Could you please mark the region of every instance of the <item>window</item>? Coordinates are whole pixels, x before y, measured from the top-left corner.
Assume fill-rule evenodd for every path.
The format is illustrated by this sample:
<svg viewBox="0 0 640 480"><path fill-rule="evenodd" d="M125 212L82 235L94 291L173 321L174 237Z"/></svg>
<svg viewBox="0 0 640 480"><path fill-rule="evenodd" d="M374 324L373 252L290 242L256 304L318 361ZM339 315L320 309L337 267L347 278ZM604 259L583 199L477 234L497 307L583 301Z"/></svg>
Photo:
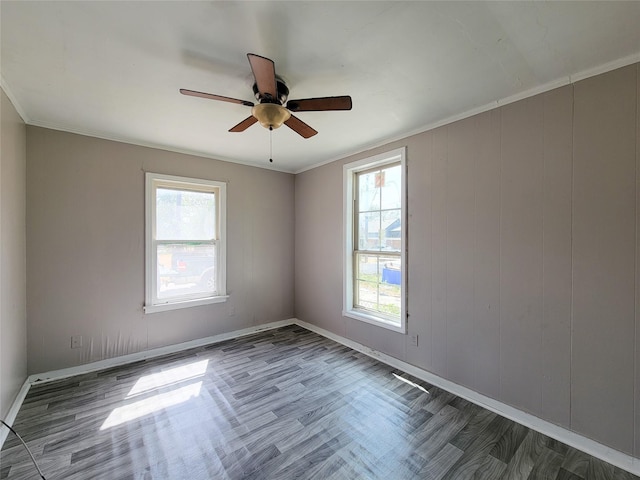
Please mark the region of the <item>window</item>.
<svg viewBox="0 0 640 480"><path fill-rule="evenodd" d="M226 300L225 266L226 184L222 182L202 180L150 173L146 173L146 295L145 312L147 313L219 302Z"/></svg>
<svg viewBox="0 0 640 480"><path fill-rule="evenodd" d="M406 332L406 279L405 256L406 229L405 212L406 195L405 178L405 148L344 165L345 231L344 294L344 315L401 332Z"/></svg>

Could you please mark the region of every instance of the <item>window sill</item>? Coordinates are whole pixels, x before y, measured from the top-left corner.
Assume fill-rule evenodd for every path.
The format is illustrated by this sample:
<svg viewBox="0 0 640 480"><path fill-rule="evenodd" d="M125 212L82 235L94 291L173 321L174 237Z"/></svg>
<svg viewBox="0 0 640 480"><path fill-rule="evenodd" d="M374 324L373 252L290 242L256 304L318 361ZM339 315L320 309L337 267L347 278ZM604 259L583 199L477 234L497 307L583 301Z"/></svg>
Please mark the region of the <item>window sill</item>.
<svg viewBox="0 0 640 480"><path fill-rule="evenodd" d="M343 316L344 316L358 320L384 328L400 333L406 334L406 323L402 322L400 325L384 318L369 314L359 310L348 310L343 312Z"/></svg>
<svg viewBox="0 0 640 480"><path fill-rule="evenodd" d="M221 295L223 296L218 296L199 299L192 300L178 301L169 303L153 305L148 305L143 307L144 313L148 314L160 312L180 309L193 307L226 302L230 295Z"/></svg>

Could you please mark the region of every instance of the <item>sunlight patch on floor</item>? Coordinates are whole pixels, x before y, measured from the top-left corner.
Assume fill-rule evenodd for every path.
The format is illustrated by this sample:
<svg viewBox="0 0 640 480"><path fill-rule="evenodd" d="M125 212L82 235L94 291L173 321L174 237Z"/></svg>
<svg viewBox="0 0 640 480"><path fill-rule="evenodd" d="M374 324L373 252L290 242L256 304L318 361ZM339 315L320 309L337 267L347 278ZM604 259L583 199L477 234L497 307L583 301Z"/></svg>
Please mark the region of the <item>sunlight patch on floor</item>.
<svg viewBox="0 0 640 480"><path fill-rule="evenodd" d="M145 398L116 408L112 411L99 429L104 430L142 417L169 407L183 403L195 397L199 396L203 381L199 381ZM202 360L140 377L126 396L125 401L160 388L175 387L179 384L205 376L209 360Z"/></svg>
<svg viewBox="0 0 640 480"><path fill-rule="evenodd" d="M199 396L202 385L202 380L182 387L122 406L114 409L107 418L100 428L101 431L142 417L161 410L187 401L195 397Z"/></svg>
<svg viewBox="0 0 640 480"><path fill-rule="evenodd" d="M203 376L206 372L208 364L208 360L203 360L149 375L144 376L139 379L128 393L127 398L159 388L165 387L191 379Z"/></svg>
<svg viewBox="0 0 640 480"><path fill-rule="evenodd" d="M425 393L429 394L428 390L427 390L423 387L405 378L394 373L393 372L393 376L402 381L416 388L417 388Z"/></svg>

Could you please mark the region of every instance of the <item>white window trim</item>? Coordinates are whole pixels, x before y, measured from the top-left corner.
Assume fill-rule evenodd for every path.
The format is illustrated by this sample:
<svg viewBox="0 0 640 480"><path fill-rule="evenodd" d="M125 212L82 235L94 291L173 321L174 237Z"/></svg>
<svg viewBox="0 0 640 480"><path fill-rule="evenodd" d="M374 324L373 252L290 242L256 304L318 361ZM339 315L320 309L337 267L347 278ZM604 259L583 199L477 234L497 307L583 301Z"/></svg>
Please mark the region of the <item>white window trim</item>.
<svg viewBox="0 0 640 480"><path fill-rule="evenodd" d="M343 240L343 316L351 318L405 334L407 333L407 276L406 248L407 226L406 205L407 201L406 190L406 146L392 151L380 154L343 165L343 224L345 229ZM402 280L401 287L401 303L400 326L382 316L378 316L371 312L353 308L353 246L354 222L353 201L354 177L357 172L400 161L402 171L401 184L401 196L402 200L401 211L402 226L401 249Z"/></svg>
<svg viewBox="0 0 640 480"><path fill-rule="evenodd" d="M226 183L222 182L146 172L145 177L145 303L143 309L146 314L224 302L230 297L226 293ZM156 206L154 190L157 184L164 181L170 182L174 185L181 184L187 189L196 189L200 186L210 186L218 189L217 207L219 239L216 239L217 263L217 276L218 294L214 296L191 299L182 298L164 303L154 303L154 286L157 282L156 277L156 265L153 246Z"/></svg>

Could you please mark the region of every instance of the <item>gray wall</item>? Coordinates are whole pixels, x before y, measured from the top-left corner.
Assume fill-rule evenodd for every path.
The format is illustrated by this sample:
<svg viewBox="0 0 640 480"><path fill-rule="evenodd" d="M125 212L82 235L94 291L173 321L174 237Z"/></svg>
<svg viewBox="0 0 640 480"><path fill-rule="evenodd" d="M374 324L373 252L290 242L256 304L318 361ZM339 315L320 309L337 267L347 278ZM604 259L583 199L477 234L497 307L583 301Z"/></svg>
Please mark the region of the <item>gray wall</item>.
<svg viewBox="0 0 640 480"><path fill-rule="evenodd" d="M0 334L0 419L5 417L27 376L26 273L25 233L26 161L26 126L4 92L0 90L1 116L0 139Z"/></svg>
<svg viewBox="0 0 640 480"><path fill-rule="evenodd" d="M27 130L27 186L28 370L32 373L48 371L240 329L293 317L294 176L283 173L29 126ZM144 299L144 175L145 171L224 181L228 182L228 221L227 285L231 298L225 303L144 315L142 310ZM83 348L70 349L71 335L83 335Z"/></svg>
<svg viewBox="0 0 640 480"><path fill-rule="evenodd" d="M304 172L296 176L295 241L296 317L415 365L625 452L640 457L640 284L640 200L639 65L633 65L490 111L374 150ZM408 159L408 288L409 332L419 335L418 347L412 346L409 337L342 316L342 164L405 145Z"/></svg>

